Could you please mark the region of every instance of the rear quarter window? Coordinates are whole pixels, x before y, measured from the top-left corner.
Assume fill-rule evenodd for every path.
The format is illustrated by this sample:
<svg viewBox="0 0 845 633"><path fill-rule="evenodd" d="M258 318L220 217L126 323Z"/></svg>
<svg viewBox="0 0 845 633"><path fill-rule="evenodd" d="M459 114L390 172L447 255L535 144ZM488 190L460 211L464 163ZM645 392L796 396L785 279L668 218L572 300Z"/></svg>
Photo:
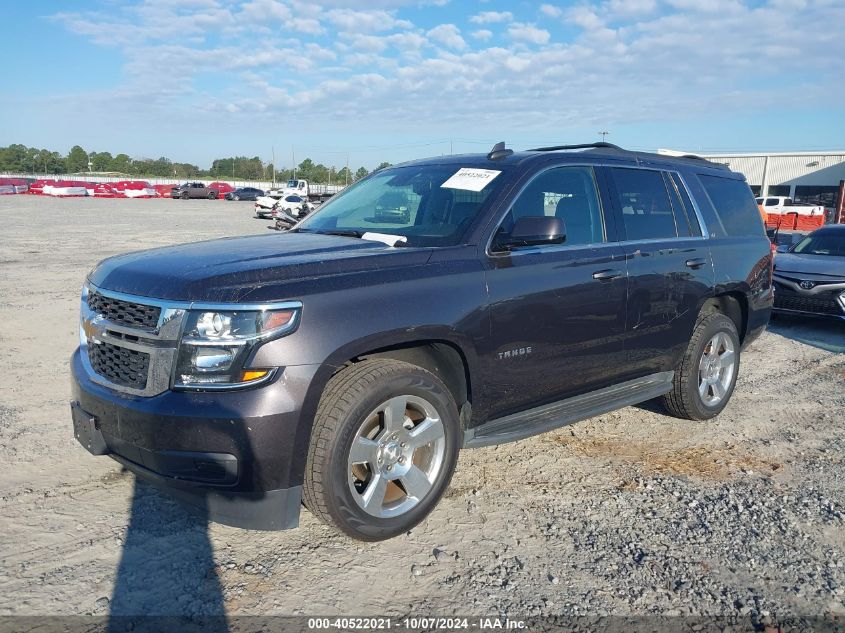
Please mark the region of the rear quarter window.
<svg viewBox="0 0 845 633"><path fill-rule="evenodd" d="M699 179L706 192L727 236L758 236L765 235L759 211L750 188L745 181L709 175L698 174Z"/></svg>

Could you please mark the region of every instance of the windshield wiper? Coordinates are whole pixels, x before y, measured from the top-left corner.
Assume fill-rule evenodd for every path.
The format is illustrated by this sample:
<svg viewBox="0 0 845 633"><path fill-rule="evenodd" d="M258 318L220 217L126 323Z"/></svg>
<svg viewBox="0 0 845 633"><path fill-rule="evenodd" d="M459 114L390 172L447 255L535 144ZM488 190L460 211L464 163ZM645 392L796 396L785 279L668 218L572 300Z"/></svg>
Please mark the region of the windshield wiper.
<svg viewBox="0 0 845 633"><path fill-rule="evenodd" d="M328 235L333 235L351 237L361 238L364 232L350 229L313 229L303 228L301 229L294 229L293 232L312 233Z"/></svg>

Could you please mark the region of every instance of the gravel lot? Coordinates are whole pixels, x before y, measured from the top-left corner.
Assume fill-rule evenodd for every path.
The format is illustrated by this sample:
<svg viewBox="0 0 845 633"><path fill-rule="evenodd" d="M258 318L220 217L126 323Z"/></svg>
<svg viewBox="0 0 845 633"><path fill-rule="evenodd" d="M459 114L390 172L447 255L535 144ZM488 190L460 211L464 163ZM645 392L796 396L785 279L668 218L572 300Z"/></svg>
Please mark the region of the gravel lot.
<svg viewBox="0 0 845 633"><path fill-rule="evenodd" d="M407 535L379 544L362 544L338 535L304 512L299 530L271 533L243 531L199 520L107 459L90 457L73 439L69 410L68 360L76 343L78 294L85 273L101 258L129 250L219 236L266 232L268 222L252 219L252 204L220 201L56 199L5 195L0 200L0 447L4 463L0 483L0 614L262 614L522 614L673 614L766 616L845 614L845 323L807 323L779 318L743 357L739 383L730 407L716 420L705 423L678 422L651 406L632 407L515 444L463 452L450 490L429 519Z"/></svg>

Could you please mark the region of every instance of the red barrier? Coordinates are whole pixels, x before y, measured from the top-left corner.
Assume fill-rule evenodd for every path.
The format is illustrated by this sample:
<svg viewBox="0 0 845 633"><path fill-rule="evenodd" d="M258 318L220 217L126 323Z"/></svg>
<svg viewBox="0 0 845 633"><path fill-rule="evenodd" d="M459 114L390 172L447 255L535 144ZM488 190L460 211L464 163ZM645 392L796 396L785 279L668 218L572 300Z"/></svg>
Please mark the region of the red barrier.
<svg viewBox="0 0 845 633"><path fill-rule="evenodd" d="M120 197L113 187L106 183L100 183L95 186L93 192L94 197L107 198L124 197L121 195Z"/></svg>
<svg viewBox="0 0 845 633"><path fill-rule="evenodd" d="M168 198L172 198L172 188L177 185L169 184L157 184L153 185L153 189L155 189L159 197Z"/></svg>
<svg viewBox="0 0 845 633"><path fill-rule="evenodd" d="M218 192L218 199L224 199L226 193L233 192L236 188L228 183L216 181L209 184L208 187L211 189L216 189Z"/></svg>

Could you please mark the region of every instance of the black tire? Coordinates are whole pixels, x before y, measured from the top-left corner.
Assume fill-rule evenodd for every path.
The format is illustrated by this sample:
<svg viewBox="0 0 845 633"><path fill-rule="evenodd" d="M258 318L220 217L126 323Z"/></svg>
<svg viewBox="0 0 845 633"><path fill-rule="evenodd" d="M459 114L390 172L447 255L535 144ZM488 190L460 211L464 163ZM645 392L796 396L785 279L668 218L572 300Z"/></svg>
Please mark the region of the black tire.
<svg viewBox="0 0 845 633"><path fill-rule="evenodd" d="M186 200L190 198L190 194L186 191L181 194L181 199Z"/></svg>
<svg viewBox="0 0 845 633"><path fill-rule="evenodd" d="M740 344L736 326L732 319L719 312L708 312L700 316L682 361L675 372L671 391L662 397L662 403L669 413L678 418L693 420L705 420L715 417L726 407L734 390L740 366ZM721 332L731 340L735 357L732 376L721 400L714 405L708 405L699 392L700 378L699 366L703 355L713 337Z"/></svg>
<svg viewBox="0 0 845 633"><path fill-rule="evenodd" d="M210 191L207 197L211 200L217 198L217 192L215 191Z"/></svg>
<svg viewBox="0 0 845 633"><path fill-rule="evenodd" d="M239 199L241 198L237 195L233 195L232 198L232 200L237 201L241 200Z"/></svg>
<svg viewBox="0 0 845 633"><path fill-rule="evenodd" d="M325 389L316 414L309 447L303 487L303 499L307 508L323 522L358 540L375 541L387 539L407 531L422 521L434 507L447 487L455 467L461 442L459 416L456 404L447 387L433 374L412 364L390 359L372 359L351 365L332 377ZM440 468L428 492L408 511L393 517L377 517L365 512L353 496L348 460L353 441L370 414L381 404L395 397L404 395L423 398L434 407L442 423L445 447Z"/></svg>

